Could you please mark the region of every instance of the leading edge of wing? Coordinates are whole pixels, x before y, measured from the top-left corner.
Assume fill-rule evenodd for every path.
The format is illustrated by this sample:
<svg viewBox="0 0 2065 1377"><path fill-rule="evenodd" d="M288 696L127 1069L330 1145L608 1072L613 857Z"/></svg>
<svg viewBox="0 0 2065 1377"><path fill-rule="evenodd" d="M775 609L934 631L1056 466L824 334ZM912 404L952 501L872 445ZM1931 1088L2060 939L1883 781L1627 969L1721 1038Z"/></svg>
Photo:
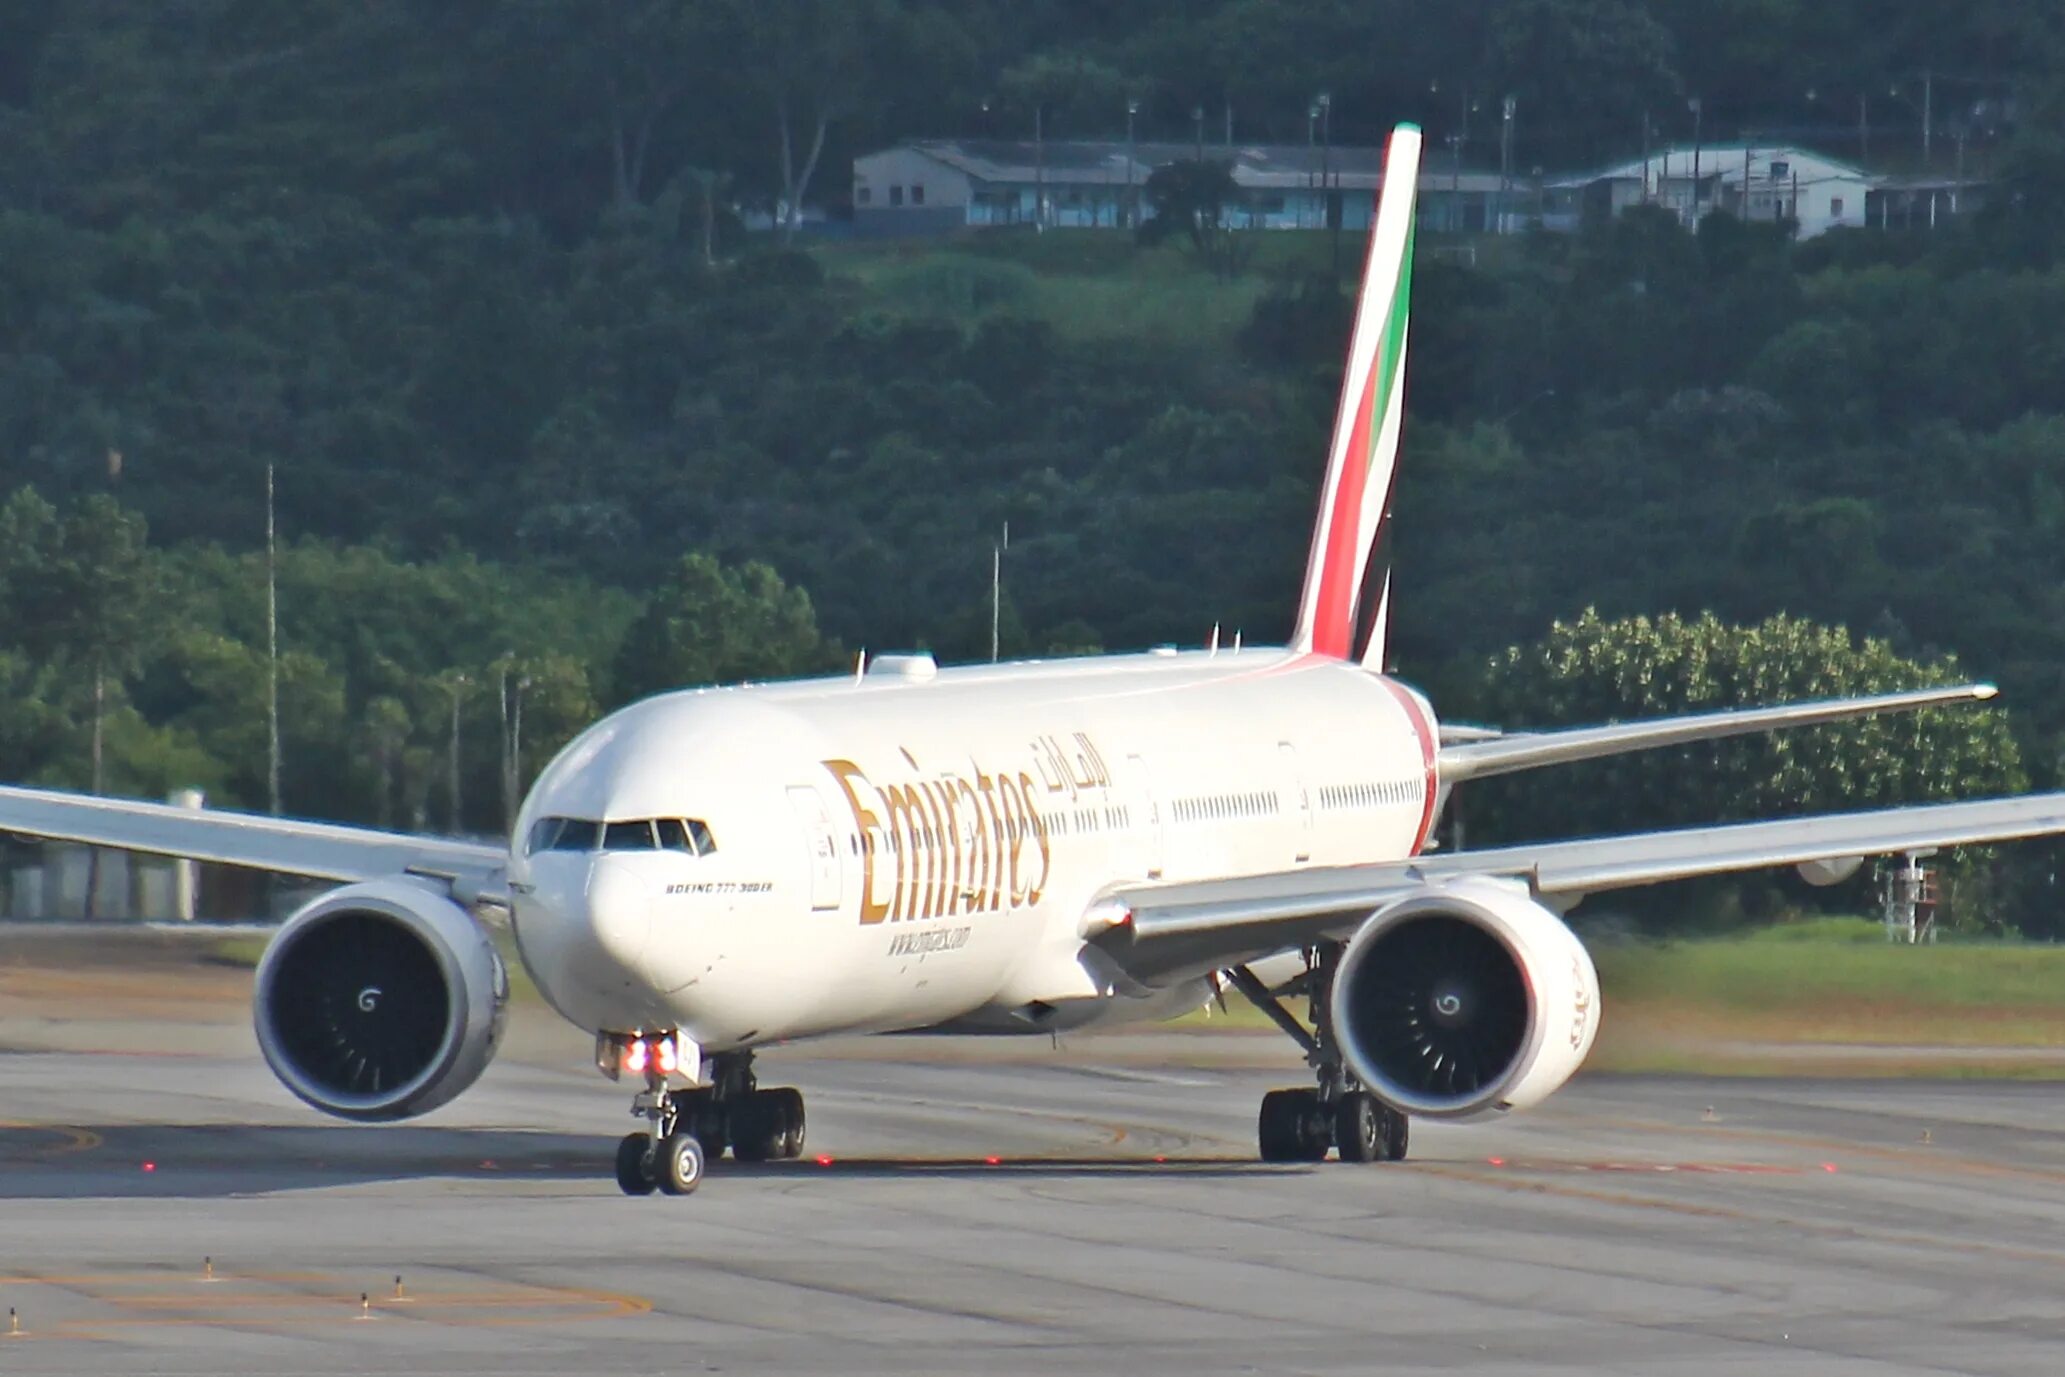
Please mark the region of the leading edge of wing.
<svg viewBox="0 0 2065 1377"><path fill-rule="evenodd" d="M2065 833L2065 792L2013 797L1524 845L1368 864L1121 890L1098 909L1098 942L1138 979L1204 970L1353 930L1371 913L1414 888L1472 874L1525 882L1540 895L1575 896L1654 883L1807 862L2014 840Z"/></svg>
<svg viewBox="0 0 2065 1377"><path fill-rule="evenodd" d="M1733 710L1558 731L1507 735L1442 745L1438 760L1439 778L1446 784L1571 762L1694 742L1883 714L1989 701L1998 694L1995 686L1983 683L1923 689L1891 694L1804 702L1770 707Z"/></svg>
<svg viewBox="0 0 2065 1377"><path fill-rule="evenodd" d="M15 787L0 787L0 832L253 868L347 882L409 872L452 878L484 876L503 869L507 851L499 846L225 811L183 808L165 804Z"/></svg>

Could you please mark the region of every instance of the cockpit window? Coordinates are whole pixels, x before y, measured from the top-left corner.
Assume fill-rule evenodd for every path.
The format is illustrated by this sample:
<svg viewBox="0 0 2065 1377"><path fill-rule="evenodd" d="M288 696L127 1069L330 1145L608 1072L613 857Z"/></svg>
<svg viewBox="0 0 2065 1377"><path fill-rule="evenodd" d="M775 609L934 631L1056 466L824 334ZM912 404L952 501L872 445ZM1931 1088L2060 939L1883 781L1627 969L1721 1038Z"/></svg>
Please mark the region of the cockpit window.
<svg viewBox="0 0 2065 1377"><path fill-rule="evenodd" d="M653 825L649 820L613 822L606 825L603 838L603 849L607 851L649 850L655 848Z"/></svg>
<svg viewBox="0 0 2065 1377"><path fill-rule="evenodd" d="M543 851L565 851L586 852L594 849L600 829L600 823L590 820L555 817L546 817L539 820L532 826L527 853L534 854Z"/></svg>
<svg viewBox="0 0 2065 1377"><path fill-rule="evenodd" d="M527 855L547 851L590 852L599 849L612 852L662 849L707 856L717 849L708 825L699 820L666 819L616 821L605 823L583 819L545 817L534 823L528 838Z"/></svg>

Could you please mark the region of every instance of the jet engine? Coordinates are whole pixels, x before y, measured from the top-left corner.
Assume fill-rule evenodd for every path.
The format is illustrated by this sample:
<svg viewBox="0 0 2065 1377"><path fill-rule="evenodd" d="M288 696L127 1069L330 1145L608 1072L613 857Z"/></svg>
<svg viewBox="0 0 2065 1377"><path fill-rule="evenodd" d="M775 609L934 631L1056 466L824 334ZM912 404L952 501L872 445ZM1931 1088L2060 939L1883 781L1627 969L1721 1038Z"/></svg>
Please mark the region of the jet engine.
<svg viewBox="0 0 2065 1377"><path fill-rule="evenodd" d="M1400 1110L1431 1118L1466 1118L1534 1105L1563 1085L1582 1063L1596 1034L1600 1010L1595 969L1581 942L1557 916L1512 882L1471 877L1423 890L1375 912L1349 942L1333 975L1330 998L1333 1023L1348 1063L1367 1088Z"/></svg>
<svg viewBox="0 0 2065 1377"><path fill-rule="evenodd" d="M384 1121L413 1117L445 1104L478 1080L499 1045L508 999L507 971L486 932L465 909L429 884L398 877L340 887L316 899L288 920L263 955L255 979L255 1028L262 1053L276 1075L294 1093L316 1109L351 1120Z"/></svg>

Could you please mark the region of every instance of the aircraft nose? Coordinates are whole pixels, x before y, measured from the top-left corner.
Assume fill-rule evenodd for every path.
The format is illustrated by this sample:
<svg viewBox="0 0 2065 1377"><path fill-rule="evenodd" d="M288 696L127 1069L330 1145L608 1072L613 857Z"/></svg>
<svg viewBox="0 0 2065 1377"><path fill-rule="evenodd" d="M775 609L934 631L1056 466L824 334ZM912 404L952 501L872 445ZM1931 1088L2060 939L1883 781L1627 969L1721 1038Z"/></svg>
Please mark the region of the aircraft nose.
<svg viewBox="0 0 2065 1377"><path fill-rule="evenodd" d="M599 951L617 966L645 978L645 961L652 920L651 886L626 859L605 855L595 858L589 873L584 906L592 939Z"/></svg>
<svg viewBox="0 0 2065 1377"><path fill-rule="evenodd" d="M538 856L531 863L529 888L517 897L515 933L528 968L552 1005L573 1022L593 1028L629 1028L653 1021L652 985L646 965L652 914L650 888L616 858L569 853Z"/></svg>

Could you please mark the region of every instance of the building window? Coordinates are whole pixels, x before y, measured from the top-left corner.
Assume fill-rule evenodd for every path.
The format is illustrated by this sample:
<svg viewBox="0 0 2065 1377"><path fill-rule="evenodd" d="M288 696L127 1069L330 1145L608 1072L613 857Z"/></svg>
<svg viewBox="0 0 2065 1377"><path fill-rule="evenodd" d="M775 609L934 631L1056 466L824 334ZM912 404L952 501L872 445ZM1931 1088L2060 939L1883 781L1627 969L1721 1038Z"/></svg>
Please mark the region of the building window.
<svg viewBox="0 0 2065 1377"><path fill-rule="evenodd" d="M892 185L889 190L890 206L895 207L903 206L904 201L904 188L900 185Z"/></svg>
<svg viewBox="0 0 2065 1377"><path fill-rule="evenodd" d="M857 189L855 195L856 204L863 205L870 204L872 197L870 188L863 187Z"/></svg>
<svg viewBox="0 0 2065 1377"><path fill-rule="evenodd" d="M1841 218L1844 213L1844 199L1839 197L1833 197L1830 201L1830 208L1829 213L1832 218Z"/></svg>
<svg viewBox="0 0 2065 1377"><path fill-rule="evenodd" d="M921 184L914 184L910 189L911 205L920 206L925 204L925 187Z"/></svg>
<svg viewBox="0 0 2065 1377"><path fill-rule="evenodd" d="M1775 161L1770 165L1770 176L1772 181L1781 181L1789 177L1791 171L1789 162Z"/></svg>

